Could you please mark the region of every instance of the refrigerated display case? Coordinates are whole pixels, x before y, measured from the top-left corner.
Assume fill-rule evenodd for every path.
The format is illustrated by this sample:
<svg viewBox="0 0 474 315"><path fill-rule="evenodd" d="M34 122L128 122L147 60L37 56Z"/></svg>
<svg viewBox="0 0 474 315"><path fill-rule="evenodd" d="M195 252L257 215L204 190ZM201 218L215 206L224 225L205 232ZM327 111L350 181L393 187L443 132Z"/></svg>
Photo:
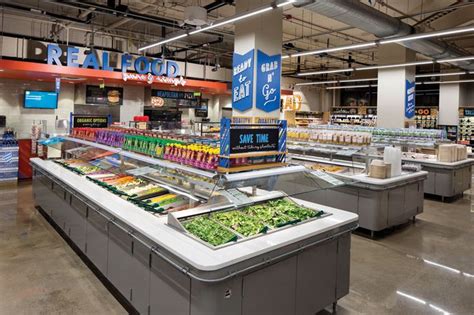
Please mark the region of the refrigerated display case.
<svg viewBox="0 0 474 315"><path fill-rule="evenodd" d="M307 197L318 191L346 185L354 180L337 180L325 174L319 176L298 165L231 174L220 174L80 139L66 138L62 145L63 158L56 160L31 159L34 172L33 187L36 204L57 229L91 262L138 312L148 314L313 314L331 304L348 293L350 264L350 232L358 226L356 214L308 201Z"/></svg>
<svg viewBox="0 0 474 315"><path fill-rule="evenodd" d="M318 203L356 213L359 217L359 226L369 231L373 238L376 232L414 220L418 214L423 213L423 186L428 173L424 171L403 171L400 176L383 179L369 177L367 167L370 162L363 163L355 161L339 160L313 156L309 154L290 154L292 163L302 165L316 173L326 172L337 179L346 181L347 185L331 188L324 191L317 191L308 196L308 201L317 201Z"/></svg>
<svg viewBox="0 0 474 315"><path fill-rule="evenodd" d="M314 128L298 129L289 129L288 134L297 136L289 138L287 145L290 157L295 154L331 160L342 160L364 164L366 168L372 159L382 159L384 146L393 145L401 148L403 152L402 158L403 168L408 169L419 169L428 172L428 177L424 185L424 193L439 197L444 201L445 199L460 196L471 187L472 167L474 160L471 158L455 162L442 162L437 160L436 152L440 144L448 143L445 132L441 130L393 129L360 127L349 129L339 126L324 128L315 125ZM366 133L371 133L369 144L364 140L362 144L351 142L333 141L313 141L313 134L322 132L333 133L343 132L356 136Z"/></svg>

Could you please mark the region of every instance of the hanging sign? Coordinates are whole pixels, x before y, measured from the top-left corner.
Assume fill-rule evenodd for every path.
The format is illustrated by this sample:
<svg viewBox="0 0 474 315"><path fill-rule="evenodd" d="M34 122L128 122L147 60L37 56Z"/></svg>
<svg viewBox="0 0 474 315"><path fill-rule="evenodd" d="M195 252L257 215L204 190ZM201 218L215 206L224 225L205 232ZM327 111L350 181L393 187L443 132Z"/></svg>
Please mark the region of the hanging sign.
<svg viewBox="0 0 474 315"><path fill-rule="evenodd" d="M242 153L262 151L278 151L278 146L279 132L278 128L240 129L236 128L231 130L230 135L230 153Z"/></svg>
<svg viewBox="0 0 474 315"><path fill-rule="evenodd" d="M405 117L409 119L413 118L415 115L415 81L412 81L406 80L406 84L405 105Z"/></svg>
<svg viewBox="0 0 474 315"><path fill-rule="evenodd" d="M239 111L245 111L252 108L253 88L254 59L254 50L252 50L241 56L239 53L234 53L233 58L233 65L232 88L232 107Z"/></svg>
<svg viewBox="0 0 474 315"><path fill-rule="evenodd" d="M257 88L256 107L266 112L271 112L280 109L280 92L281 64L281 54L270 56L259 50L257 51Z"/></svg>

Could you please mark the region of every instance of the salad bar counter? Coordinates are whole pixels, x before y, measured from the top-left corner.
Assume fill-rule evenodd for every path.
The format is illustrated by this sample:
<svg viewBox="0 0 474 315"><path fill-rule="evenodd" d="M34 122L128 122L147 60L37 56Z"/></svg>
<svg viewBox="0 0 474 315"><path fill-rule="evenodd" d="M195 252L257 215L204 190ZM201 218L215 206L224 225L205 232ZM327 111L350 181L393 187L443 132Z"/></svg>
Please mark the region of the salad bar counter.
<svg viewBox="0 0 474 315"><path fill-rule="evenodd" d="M300 199L293 190L302 191L304 186L330 187L302 167L293 166L235 174L218 175L180 165L171 167L159 160L155 165L152 158L141 158L100 145L88 145L66 140L62 148L62 160L30 159L34 170L33 187L35 202L41 211L86 262L92 264L91 268L105 277L106 283L116 288L128 305L143 314L313 314L334 303L349 292L350 232L357 227L358 218L355 214Z"/></svg>
<svg viewBox="0 0 474 315"><path fill-rule="evenodd" d="M424 182L428 175L426 171L407 172L395 177L383 179L369 177L365 171L365 164L345 161L331 160L305 155L291 154L292 163L301 164L312 170L323 171L340 180L344 180L348 184L341 187L335 187L322 191L317 191L305 196L304 199L310 201L317 201L318 203L348 211L358 214L360 227L369 230L373 238L375 232L405 223L423 212L423 203L424 197L423 190Z"/></svg>

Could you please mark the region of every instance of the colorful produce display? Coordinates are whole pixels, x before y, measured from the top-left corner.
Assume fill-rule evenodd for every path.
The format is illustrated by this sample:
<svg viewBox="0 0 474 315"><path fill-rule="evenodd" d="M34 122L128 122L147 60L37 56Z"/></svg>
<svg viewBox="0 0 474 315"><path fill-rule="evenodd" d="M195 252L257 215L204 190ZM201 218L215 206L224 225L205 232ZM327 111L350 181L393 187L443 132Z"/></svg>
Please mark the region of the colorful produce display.
<svg viewBox="0 0 474 315"><path fill-rule="evenodd" d="M287 199L279 199L249 206L236 210L216 212L187 219L182 222L183 226L189 233L214 246L218 246L238 239L232 237L233 234L245 237L249 237L291 224L300 222L323 215L324 211L316 211L299 205ZM230 234L229 230L235 232Z"/></svg>
<svg viewBox="0 0 474 315"><path fill-rule="evenodd" d="M84 161L76 159L68 160L56 160L55 162L65 167L70 170L82 175L87 175L86 178L113 193L120 196L150 212L159 213L182 210L189 207L189 203L187 199L179 195L170 193L167 189L137 177L124 174L115 174L92 165Z"/></svg>
<svg viewBox="0 0 474 315"><path fill-rule="evenodd" d="M163 156L165 159L193 166L197 168L212 170L216 169L218 165L219 148L212 147L207 145L195 144L189 144L187 145L175 143L176 144L170 144L165 147L164 155Z"/></svg>
<svg viewBox="0 0 474 315"><path fill-rule="evenodd" d="M111 146L116 147L122 147L124 140L124 133L120 130L122 129L114 128L108 128L104 129L101 129L97 130L95 134L97 143L100 143Z"/></svg>

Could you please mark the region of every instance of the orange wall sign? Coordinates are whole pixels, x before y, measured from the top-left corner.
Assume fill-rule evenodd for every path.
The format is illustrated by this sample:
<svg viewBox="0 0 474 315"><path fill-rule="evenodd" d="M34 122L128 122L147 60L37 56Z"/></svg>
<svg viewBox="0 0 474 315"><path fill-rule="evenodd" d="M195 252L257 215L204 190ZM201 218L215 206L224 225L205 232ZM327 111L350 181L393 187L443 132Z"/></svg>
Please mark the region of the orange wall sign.
<svg viewBox="0 0 474 315"><path fill-rule="evenodd" d="M294 94L294 95L283 96L283 110L288 111L297 111L301 110L302 106L302 96L298 94Z"/></svg>

